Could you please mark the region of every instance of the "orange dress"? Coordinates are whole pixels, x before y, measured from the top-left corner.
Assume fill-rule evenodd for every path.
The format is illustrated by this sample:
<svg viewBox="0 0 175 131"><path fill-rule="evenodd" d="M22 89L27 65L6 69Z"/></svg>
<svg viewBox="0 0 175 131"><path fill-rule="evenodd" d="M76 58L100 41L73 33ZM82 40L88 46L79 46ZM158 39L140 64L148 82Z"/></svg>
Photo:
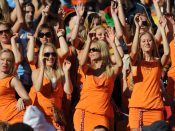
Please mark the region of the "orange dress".
<svg viewBox="0 0 175 131"><path fill-rule="evenodd" d="M136 76L133 76L134 84L134 86L130 101L129 102L129 122L130 128L138 128L139 126L139 121L141 120L143 123L143 125L148 125L154 122L155 121L163 119L163 103L160 92L160 85L161 71L161 67L160 67L158 62L157 61L151 62L141 61L141 62L137 67L137 71Z"/></svg>
<svg viewBox="0 0 175 131"><path fill-rule="evenodd" d="M174 97L175 99L175 89L174 85L175 79L175 44L174 40L170 43L169 47L170 45L170 54L171 62L171 66L168 72L168 81L167 92L170 97L171 101L172 101Z"/></svg>
<svg viewBox="0 0 175 131"><path fill-rule="evenodd" d="M15 91L14 89L10 87L10 83L11 81L14 77L15 76L10 76L0 80L0 119L1 121L5 121L11 124L13 124L17 122L22 122L23 120L24 110L20 111L19 112L16 108L17 102L15 95Z"/></svg>
<svg viewBox="0 0 175 131"><path fill-rule="evenodd" d="M91 131L95 126L100 125L107 126L105 127L110 128L111 124L110 121L114 116L112 107L110 102L111 96L113 90L114 84L114 80L116 80L112 77L109 77L105 76L101 77L98 82L94 80L94 77L89 69L85 75L81 68L79 68L80 82L82 82L82 88L80 96L80 99L76 107L76 110L74 114L74 127L76 131L80 131L82 130L87 131Z"/></svg>
<svg viewBox="0 0 175 131"><path fill-rule="evenodd" d="M33 85L30 91L29 95L32 100L33 105L37 106L45 115L46 120L51 124L57 129L60 129L60 126L56 123L55 122L53 116L52 107L55 106L59 109L63 108L62 107L63 90L63 88L61 82L57 82L57 85L55 89L53 91L52 89L52 85L49 79L45 77L43 79L43 85L40 91L38 92L36 91L34 86Z"/></svg>

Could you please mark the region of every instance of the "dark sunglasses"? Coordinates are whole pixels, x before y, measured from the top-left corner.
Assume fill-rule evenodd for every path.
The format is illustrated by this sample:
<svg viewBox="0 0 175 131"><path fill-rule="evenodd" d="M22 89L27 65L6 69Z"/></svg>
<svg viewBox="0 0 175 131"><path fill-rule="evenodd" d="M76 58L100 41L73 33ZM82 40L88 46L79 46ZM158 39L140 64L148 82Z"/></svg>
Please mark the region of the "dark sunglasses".
<svg viewBox="0 0 175 131"><path fill-rule="evenodd" d="M56 57L57 56L55 52L46 52L45 54L44 52L44 57L48 57L51 56Z"/></svg>
<svg viewBox="0 0 175 131"><path fill-rule="evenodd" d="M44 32L39 32L38 37L43 38L45 36L49 38L53 35L52 34L51 32L42 33Z"/></svg>
<svg viewBox="0 0 175 131"><path fill-rule="evenodd" d="M2 35L4 33L8 34L9 32L10 34L10 30L8 29L0 31L0 35Z"/></svg>
<svg viewBox="0 0 175 131"><path fill-rule="evenodd" d="M149 26L149 23L146 21L142 21L142 25L145 26Z"/></svg>
<svg viewBox="0 0 175 131"><path fill-rule="evenodd" d="M90 50L89 48L89 52L100 52L100 49L95 48L91 48Z"/></svg>

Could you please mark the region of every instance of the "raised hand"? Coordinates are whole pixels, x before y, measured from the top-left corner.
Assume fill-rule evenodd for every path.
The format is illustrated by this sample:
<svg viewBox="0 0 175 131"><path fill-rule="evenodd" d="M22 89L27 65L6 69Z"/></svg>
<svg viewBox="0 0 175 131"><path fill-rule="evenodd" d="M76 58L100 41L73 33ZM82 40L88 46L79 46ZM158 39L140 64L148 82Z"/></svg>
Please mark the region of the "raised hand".
<svg viewBox="0 0 175 131"><path fill-rule="evenodd" d="M61 6L58 10L58 12L57 12L59 16L61 19L62 20L63 20L66 14L63 8Z"/></svg>
<svg viewBox="0 0 175 131"><path fill-rule="evenodd" d="M161 18L160 16L159 22L159 26L163 29L165 29L166 24L167 26L167 21L165 17L166 16L162 16Z"/></svg>
<svg viewBox="0 0 175 131"><path fill-rule="evenodd" d="M136 27L140 27L142 22L140 15L140 13L137 13L134 18L134 22Z"/></svg>
<svg viewBox="0 0 175 131"><path fill-rule="evenodd" d="M68 72L69 71L71 66L71 62L65 59L63 63L63 70L64 72Z"/></svg>
<svg viewBox="0 0 175 131"><path fill-rule="evenodd" d="M80 18L83 16L85 10L85 6L82 4L78 4L78 5L74 7L77 15L79 19Z"/></svg>
<svg viewBox="0 0 175 131"><path fill-rule="evenodd" d="M15 42L16 44L16 40L19 38L19 34L18 33L14 33L12 37L11 38L11 42Z"/></svg>
<svg viewBox="0 0 175 131"><path fill-rule="evenodd" d="M107 36L106 34L106 39L109 44L112 43L114 43L115 37L114 29L112 28L107 28L106 30Z"/></svg>
<svg viewBox="0 0 175 131"><path fill-rule="evenodd" d="M42 11L42 15L43 17L47 17L49 15L50 7L52 5L47 5Z"/></svg>
<svg viewBox="0 0 175 131"><path fill-rule="evenodd" d="M27 39L30 39L28 40L33 39L34 39L34 36L30 33L27 34Z"/></svg>
<svg viewBox="0 0 175 131"><path fill-rule="evenodd" d="M58 29L56 30L57 34L57 37L64 36L65 34L65 30L63 29Z"/></svg>
<svg viewBox="0 0 175 131"><path fill-rule="evenodd" d="M112 0L111 3L111 13L113 14L117 14L118 12L118 1L116 0Z"/></svg>
<svg viewBox="0 0 175 131"><path fill-rule="evenodd" d="M19 98L17 102L17 103L16 107L18 111L24 110L25 109L25 105L23 99L21 98Z"/></svg>

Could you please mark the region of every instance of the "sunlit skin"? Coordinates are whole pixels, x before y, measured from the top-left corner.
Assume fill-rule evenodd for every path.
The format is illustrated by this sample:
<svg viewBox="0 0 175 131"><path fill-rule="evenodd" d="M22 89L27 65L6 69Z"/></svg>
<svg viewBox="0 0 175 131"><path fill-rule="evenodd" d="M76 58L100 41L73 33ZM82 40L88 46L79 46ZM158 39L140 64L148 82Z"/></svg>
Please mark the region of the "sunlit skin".
<svg viewBox="0 0 175 131"><path fill-rule="evenodd" d="M12 65L12 56L9 54L11 53L5 52L1 54L0 59L0 71L6 73L7 75L10 70Z"/></svg>
<svg viewBox="0 0 175 131"><path fill-rule="evenodd" d="M56 61L56 57L55 57L51 55L49 57L45 57L46 61L45 59L46 65L46 67L53 67L53 65L54 65ZM48 46L44 48L43 54L49 52L55 52L53 48Z"/></svg>
<svg viewBox="0 0 175 131"><path fill-rule="evenodd" d="M105 28L98 28L100 29L96 29L96 37L98 40L102 40L105 41L107 39L105 37L106 33Z"/></svg>
<svg viewBox="0 0 175 131"><path fill-rule="evenodd" d="M46 37L46 36L45 34L43 38L39 38L40 42L43 44L48 43L52 43L53 41L53 35L50 37ZM51 32L50 29L46 28L43 28L40 32L44 33Z"/></svg>
<svg viewBox="0 0 175 131"><path fill-rule="evenodd" d="M4 32L1 34L0 35L0 42L4 44L9 44L10 42L11 34L9 29L10 28L6 26L1 24L0 27L0 31L1 31L9 30L9 32Z"/></svg>
<svg viewBox="0 0 175 131"><path fill-rule="evenodd" d="M153 49L153 46L154 42L151 36L149 36L151 35L147 33L145 34L141 37L140 44L140 46L143 52L146 52L151 53Z"/></svg>

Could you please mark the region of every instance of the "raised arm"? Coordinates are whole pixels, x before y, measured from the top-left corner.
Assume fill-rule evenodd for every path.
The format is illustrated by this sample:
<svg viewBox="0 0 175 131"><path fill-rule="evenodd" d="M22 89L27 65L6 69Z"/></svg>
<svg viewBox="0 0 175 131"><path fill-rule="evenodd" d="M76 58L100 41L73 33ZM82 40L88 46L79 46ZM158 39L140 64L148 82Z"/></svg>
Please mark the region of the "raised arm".
<svg viewBox="0 0 175 131"><path fill-rule="evenodd" d="M15 63L18 65L22 60L22 56L20 50L19 44L17 43L16 42L17 38L19 37L17 33L15 33L11 38L11 42L12 50L14 54L15 58Z"/></svg>
<svg viewBox="0 0 175 131"><path fill-rule="evenodd" d="M15 24L13 25L12 30L14 33L20 32L19 31L24 22L24 20L22 12L21 6L19 2L19 0L15 0L16 7L15 7L14 11L13 11L11 16L14 16L12 17L16 16L16 18L12 18L10 19L14 19Z"/></svg>
<svg viewBox="0 0 175 131"><path fill-rule="evenodd" d="M32 73L32 81L36 91L39 92L41 90L43 83L44 74L45 64L46 61L44 60L46 60L45 57L42 61L41 66L39 70L34 70Z"/></svg>
<svg viewBox="0 0 175 131"><path fill-rule="evenodd" d="M43 10L42 8L42 16L40 21L36 29L34 36L37 37L38 35L39 30L40 26L46 22L47 20L48 14L50 10L50 5L46 6Z"/></svg>
<svg viewBox="0 0 175 131"><path fill-rule="evenodd" d="M28 34L27 37L29 41L28 40L27 49L27 58L29 63L33 62L34 58L34 50L35 44L35 40L34 36L31 35L33 34Z"/></svg>
<svg viewBox="0 0 175 131"><path fill-rule="evenodd" d="M169 55L170 51L168 42L165 31L165 27L167 22L165 17L163 17L165 16L161 17L159 21L159 25L158 25L160 29L160 31L162 35L163 44L163 48L164 52L161 58L161 65L163 66L168 63L167 62L169 59Z"/></svg>
<svg viewBox="0 0 175 131"><path fill-rule="evenodd" d="M76 13L77 17L76 18L76 22L71 32L71 41L74 41L77 37L79 29L81 19L84 13L85 8L84 5L80 4L81 5L77 5L75 8Z"/></svg>
<svg viewBox="0 0 175 131"><path fill-rule="evenodd" d="M39 4L38 0L32 0L32 4L34 5L35 9L34 17L37 21L42 13L42 11L45 7L45 4L43 2L39 8Z"/></svg>
<svg viewBox="0 0 175 131"><path fill-rule="evenodd" d="M68 60L64 60L63 65L63 70L65 78L64 81L64 92L67 94L71 94L73 90L73 88L71 80L69 71L71 66L71 64Z"/></svg>
<svg viewBox="0 0 175 131"><path fill-rule="evenodd" d="M136 27L135 35L133 41L132 45L131 50L130 56L132 64L134 64L136 61L138 51L139 45L139 38L140 26L139 27L140 16L139 18L140 14L136 14L134 18L134 20Z"/></svg>
<svg viewBox="0 0 175 131"><path fill-rule="evenodd" d="M121 71L123 63L120 55L117 48L115 43L114 42L115 36L113 36L113 31L112 30L114 29L110 28L112 29L108 28L107 31L107 37L106 38L111 47L113 48L114 52L115 60L115 64L113 64L112 69L113 70L115 75L116 75Z"/></svg>
<svg viewBox="0 0 175 131"><path fill-rule="evenodd" d="M111 4L111 12L113 20L114 20L116 33L118 39L122 38L123 36L123 32L119 19L117 15L118 11L116 2L112 1Z"/></svg>
<svg viewBox="0 0 175 131"><path fill-rule="evenodd" d="M60 58L63 58L69 51L68 45L64 37L65 33L64 29L57 29L56 33L57 32L58 41L59 41L60 48L57 49L58 54Z"/></svg>

